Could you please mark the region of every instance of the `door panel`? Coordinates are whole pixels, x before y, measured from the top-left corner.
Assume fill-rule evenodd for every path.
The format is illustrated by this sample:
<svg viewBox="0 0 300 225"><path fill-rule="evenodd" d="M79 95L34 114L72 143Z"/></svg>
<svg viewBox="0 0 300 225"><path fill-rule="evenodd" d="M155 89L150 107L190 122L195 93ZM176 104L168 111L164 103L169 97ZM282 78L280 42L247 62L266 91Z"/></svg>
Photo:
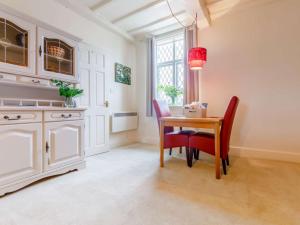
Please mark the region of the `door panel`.
<svg viewBox="0 0 300 225"><path fill-rule="evenodd" d="M91 78L91 74L89 69L82 68L82 69L80 68L81 83L81 87L84 91L84 95L83 95L80 97L80 101L81 105L85 107L89 107L90 105L90 86L91 88L90 82Z"/></svg>
<svg viewBox="0 0 300 225"><path fill-rule="evenodd" d="M38 124L30 124L8 125L1 125L0 128L0 185L18 180L38 174L42 172L42 126L39 122Z"/></svg>
<svg viewBox="0 0 300 225"><path fill-rule="evenodd" d="M96 116L96 146L100 147L105 144L105 116Z"/></svg>
<svg viewBox="0 0 300 225"><path fill-rule="evenodd" d="M105 55L99 51L87 45L80 45L79 52L80 62L79 66L80 76L80 85L84 90L89 89L88 91L84 91L84 95L81 97L80 102L81 105L87 107L87 109L85 113L86 117L85 119L86 123L85 128L85 138L89 137L90 143L85 145L85 151L87 156L96 154L104 152L108 150L109 132L109 118L108 109L105 105L105 103L108 99L107 72L105 66Z"/></svg>
<svg viewBox="0 0 300 225"><path fill-rule="evenodd" d="M49 170L76 162L81 160L83 156L84 138L84 120L77 120L79 121L57 122L45 123L45 138L47 145L45 160L45 169Z"/></svg>
<svg viewBox="0 0 300 225"><path fill-rule="evenodd" d="M85 149L87 149L91 148L91 134L90 132L91 128L91 121L90 116L85 116Z"/></svg>
<svg viewBox="0 0 300 225"><path fill-rule="evenodd" d="M100 72L96 71L96 102L96 106L103 106L105 101L105 94L103 90L105 90L105 74L102 72Z"/></svg>

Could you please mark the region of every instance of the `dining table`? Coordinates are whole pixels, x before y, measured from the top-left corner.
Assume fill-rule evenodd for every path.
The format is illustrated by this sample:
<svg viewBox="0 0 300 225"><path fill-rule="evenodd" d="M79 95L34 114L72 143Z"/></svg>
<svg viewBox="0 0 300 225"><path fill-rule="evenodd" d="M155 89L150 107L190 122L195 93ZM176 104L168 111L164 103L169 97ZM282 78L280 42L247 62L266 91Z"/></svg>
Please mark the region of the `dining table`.
<svg viewBox="0 0 300 225"><path fill-rule="evenodd" d="M170 117L161 117L160 120L160 167L164 167L164 127L168 126L175 127L176 127L199 128L212 130L214 133L215 139L214 137L215 143L215 173L216 179L220 179L221 177L220 166L220 132L222 124L223 118L224 117L213 117L195 118L180 116L172 116Z"/></svg>

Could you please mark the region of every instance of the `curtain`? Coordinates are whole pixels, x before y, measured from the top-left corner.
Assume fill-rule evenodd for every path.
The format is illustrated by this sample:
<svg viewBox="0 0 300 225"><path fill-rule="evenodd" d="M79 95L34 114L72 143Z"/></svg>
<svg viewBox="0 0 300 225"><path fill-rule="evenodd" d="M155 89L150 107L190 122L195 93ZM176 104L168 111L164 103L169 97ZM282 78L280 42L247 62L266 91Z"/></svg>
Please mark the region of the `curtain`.
<svg viewBox="0 0 300 225"><path fill-rule="evenodd" d="M147 71L146 90L146 116L148 117L152 117L153 115L153 106L152 102L155 97L155 38L153 37L147 39Z"/></svg>
<svg viewBox="0 0 300 225"><path fill-rule="evenodd" d="M188 52L190 48L195 47L197 46L196 39L197 25L193 25L185 29L185 53L186 51L185 58L185 95L184 104L189 104L194 101L198 101L200 100L199 91L200 87L199 82L199 76L197 71L193 71L189 69L188 60Z"/></svg>

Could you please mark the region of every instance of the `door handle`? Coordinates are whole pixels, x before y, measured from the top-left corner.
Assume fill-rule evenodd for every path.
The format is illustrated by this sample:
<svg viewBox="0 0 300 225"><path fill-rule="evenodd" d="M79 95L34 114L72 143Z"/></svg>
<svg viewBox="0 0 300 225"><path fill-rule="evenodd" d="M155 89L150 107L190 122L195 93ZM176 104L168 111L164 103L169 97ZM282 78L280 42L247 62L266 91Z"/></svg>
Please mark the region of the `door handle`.
<svg viewBox="0 0 300 225"><path fill-rule="evenodd" d="M104 104L107 109L109 106L109 101L105 101Z"/></svg>
<svg viewBox="0 0 300 225"><path fill-rule="evenodd" d="M39 46L39 54L41 57L42 53L42 48L43 47Z"/></svg>
<svg viewBox="0 0 300 225"><path fill-rule="evenodd" d="M48 153L49 149L49 145L47 141L46 143L46 153Z"/></svg>

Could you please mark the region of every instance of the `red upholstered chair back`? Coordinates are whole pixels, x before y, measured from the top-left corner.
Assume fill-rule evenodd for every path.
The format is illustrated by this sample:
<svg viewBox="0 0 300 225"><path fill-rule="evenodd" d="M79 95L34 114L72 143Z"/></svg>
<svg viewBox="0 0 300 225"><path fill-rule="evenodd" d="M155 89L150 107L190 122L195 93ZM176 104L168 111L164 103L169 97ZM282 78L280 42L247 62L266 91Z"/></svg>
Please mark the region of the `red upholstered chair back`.
<svg viewBox="0 0 300 225"><path fill-rule="evenodd" d="M153 101L153 105L157 116L158 127L160 123L160 121L159 121L161 117L166 117L171 116L171 113L168 105L167 102L163 101L159 101L154 99ZM165 126L164 133L173 132L174 130L174 128L172 127L166 127Z"/></svg>
<svg viewBox="0 0 300 225"><path fill-rule="evenodd" d="M227 109L225 113L224 118L222 125L221 132L221 155L223 159L226 159L229 149L230 138L233 124L234 119L239 101L239 99L237 96L233 96L231 99Z"/></svg>

